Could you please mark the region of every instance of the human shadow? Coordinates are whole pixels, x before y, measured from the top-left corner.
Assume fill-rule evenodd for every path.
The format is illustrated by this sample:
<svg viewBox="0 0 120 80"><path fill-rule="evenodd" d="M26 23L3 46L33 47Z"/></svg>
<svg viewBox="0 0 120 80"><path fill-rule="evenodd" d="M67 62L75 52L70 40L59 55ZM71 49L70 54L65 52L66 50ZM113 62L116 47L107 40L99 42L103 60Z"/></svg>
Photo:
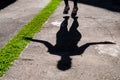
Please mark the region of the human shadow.
<svg viewBox="0 0 120 80"><path fill-rule="evenodd" d="M23 39L29 40L34 42L38 42L43 44L48 48L48 52L53 55L57 55L61 57L61 58L58 62L57 67L58 69L64 71L70 69L72 64L72 60L71 62L72 58L69 56L82 55L87 48L92 45L105 44L115 44L112 42L107 41L101 42L93 42L87 43L79 47L78 45L77 45L80 40L82 37L81 33L76 29L79 27L79 24L77 20L77 17L75 17L73 18L73 22L69 30L68 31L67 25L68 27L68 21L69 17L67 15L66 17L65 15L64 20L61 24L60 28L56 35L56 43L57 44L53 45L47 41L34 39L27 37L26 37Z"/></svg>
<svg viewBox="0 0 120 80"><path fill-rule="evenodd" d="M94 6L97 7L103 8L111 11L120 12L120 1L118 0L78 0L78 3L81 3Z"/></svg>
<svg viewBox="0 0 120 80"><path fill-rule="evenodd" d="M0 10L3 9L13 3L17 1L18 0L1 0L0 3Z"/></svg>

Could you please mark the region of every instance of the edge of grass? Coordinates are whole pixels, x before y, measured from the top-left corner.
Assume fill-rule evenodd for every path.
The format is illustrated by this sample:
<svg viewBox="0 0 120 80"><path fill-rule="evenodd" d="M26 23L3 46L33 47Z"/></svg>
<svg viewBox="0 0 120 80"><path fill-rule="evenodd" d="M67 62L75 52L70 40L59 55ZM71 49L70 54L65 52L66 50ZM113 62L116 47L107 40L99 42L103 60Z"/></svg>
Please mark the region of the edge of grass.
<svg viewBox="0 0 120 80"><path fill-rule="evenodd" d="M39 12L38 13L33 19L24 26L23 27L12 39L7 42L5 46L1 49L0 50L0 77L2 77L6 72L12 64L12 62L18 58L20 54L26 46L30 41L25 40L23 37L30 37L32 38L35 34L36 33L42 28L42 26L45 22L55 10L62 0L50 0L50 1L45 8L44 8Z"/></svg>

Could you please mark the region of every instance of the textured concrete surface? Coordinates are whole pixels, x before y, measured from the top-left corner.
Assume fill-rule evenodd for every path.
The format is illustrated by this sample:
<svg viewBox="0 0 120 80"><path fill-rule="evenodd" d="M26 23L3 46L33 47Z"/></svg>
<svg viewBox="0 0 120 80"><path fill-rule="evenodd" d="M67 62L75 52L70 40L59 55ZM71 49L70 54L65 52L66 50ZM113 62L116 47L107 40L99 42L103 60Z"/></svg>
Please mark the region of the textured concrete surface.
<svg viewBox="0 0 120 80"><path fill-rule="evenodd" d="M8 40L12 38L21 28L35 16L38 12L39 11L50 1L48 0L17 0L17 1L10 5L9 5L3 9L1 10L0 11L0 48L2 48Z"/></svg>
<svg viewBox="0 0 120 80"><path fill-rule="evenodd" d="M67 20L65 21L63 17L68 16L70 16L70 12L68 15L62 15L63 8L64 6L63 1L53 14L43 26L42 30L35 35L34 39L32 39L26 38L32 41L30 43L23 51L18 59L19 60L16 60L8 71L4 76L0 78L0 80L120 80L120 27L120 13L114 12L100 8L92 6L79 3L78 19L73 20L71 17ZM72 9L72 2L70 2L71 7ZM73 50L78 50L77 53ZM112 42L116 44L109 44ZM66 27L66 25L68 27L68 31ZM74 46L73 49L70 47ZM68 21L68 26L67 24Z"/></svg>

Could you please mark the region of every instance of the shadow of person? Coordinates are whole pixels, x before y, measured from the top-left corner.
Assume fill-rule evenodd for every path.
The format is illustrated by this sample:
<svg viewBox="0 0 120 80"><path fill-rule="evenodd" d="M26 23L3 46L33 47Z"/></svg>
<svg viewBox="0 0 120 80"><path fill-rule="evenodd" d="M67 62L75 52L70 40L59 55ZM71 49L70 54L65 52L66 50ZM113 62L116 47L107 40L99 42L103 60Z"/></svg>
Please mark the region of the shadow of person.
<svg viewBox="0 0 120 80"><path fill-rule="evenodd" d="M81 35L81 34L77 29L79 25L77 19L79 17L73 17L73 21L72 25L69 30L68 32L67 24L68 26L68 21L69 17L67 15L66 17L65 15L64 20L61 24L60 29L57 33L56 46L55 44L54 51L56 52L58 52L54 54L61 56L61 60L57 62L59 63L57 65L58 69L62 70L66 70L70 68L71 66L71 60L73 59L70 58L71 54L72 53L78 49L77 43L78 43L82 36Z"/></svg>
<svg viewBox="0 0 120 80"><path fill-rule="evenodd" d="M25 38L26 40L30 40L34 42L38 42L43 44L48 48L48 52L53 55L57 55L61 57L61 58L58 62L57 67L58 69L64 71L70 69L72 64L72 58L69 56L82 55L87 48L92 45L103 44L115 44L113 43L108 41L100 42L95 42L87 43L79 47L77 45L80 40L82 37L81 33L76 29L80 26L79 25L78 20L77 22L78 17L74 17L73 20L73 22L69 30L68 31L67 25L68 27L68 21L69 17L67 16L63 17L64 19L64 20L61 24L60 28L56 35L56 43L57 44L53 45L47 41L34 39L26 37Z"/></svg>

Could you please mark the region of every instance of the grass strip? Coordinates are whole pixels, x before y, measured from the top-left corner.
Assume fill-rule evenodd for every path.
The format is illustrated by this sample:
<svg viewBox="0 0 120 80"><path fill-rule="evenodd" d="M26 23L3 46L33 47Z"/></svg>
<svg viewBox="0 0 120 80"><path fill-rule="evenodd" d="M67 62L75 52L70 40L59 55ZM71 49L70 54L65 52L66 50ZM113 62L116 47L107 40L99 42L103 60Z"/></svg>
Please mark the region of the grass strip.
<svg viewBox="0 0 120 80"><path fill-rule="evenodd" d="M0 50L0 76L3 76L12 64L12 62L18 58L20 54L26 46L30 41L25 40L23 37L31 37L31 39L34 35L36 33L40 30L42 26L49 17L55 10L59 4L60 4L61 0L51 0L46 7L42 9L33 19L24 26L23 27L17 34L18 35L15 35L12 39L7 42L5 46L1 49Z"/></svg>

